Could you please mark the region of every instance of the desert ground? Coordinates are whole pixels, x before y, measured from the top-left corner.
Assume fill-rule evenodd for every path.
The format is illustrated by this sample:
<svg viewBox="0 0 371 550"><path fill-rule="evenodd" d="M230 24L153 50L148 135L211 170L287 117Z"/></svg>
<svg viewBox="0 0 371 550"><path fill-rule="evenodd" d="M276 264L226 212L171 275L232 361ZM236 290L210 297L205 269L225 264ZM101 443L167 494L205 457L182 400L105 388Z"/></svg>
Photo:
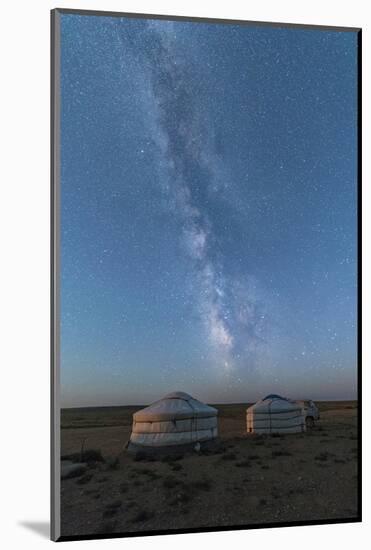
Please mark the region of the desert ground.
<svg viewBox="0 0 371 550"><path fill-rule="evenodd" d="M63 409L61 415L61 438L62 464L84 461L86 466L61 482L61 536L76 536L143 531L172 530L319 520L357 518L357 402L343 402L317 402L322 417L311 430L305 433L275 436L248 435L245 430L245 412L248 404L215 405L219 411L220 446L213 452L167 455L156 458L146 457L143 453L129 454L124 448L130 437L132 414L141 407L119 407Z"/></svg>

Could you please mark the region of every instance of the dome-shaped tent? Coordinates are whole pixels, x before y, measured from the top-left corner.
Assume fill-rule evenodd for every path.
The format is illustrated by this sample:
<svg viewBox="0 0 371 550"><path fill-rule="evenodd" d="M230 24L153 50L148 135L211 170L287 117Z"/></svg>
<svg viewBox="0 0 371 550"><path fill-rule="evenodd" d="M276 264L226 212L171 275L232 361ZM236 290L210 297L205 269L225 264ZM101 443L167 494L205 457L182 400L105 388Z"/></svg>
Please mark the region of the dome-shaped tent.
<svg viewBox="0 0 371 550"><path fill-rule="evenodd" d="M162 448L170 446L194 446L196 443L210 441L216 438L218 434L217 425L217 410L201 402L182 392L175 392L167 395L160 400L133 414L133 423L129 446L129 450L141 448Z"/></svg>
<svg viewBox="0 0 371 550"><path fill-rule="evenodd" d="M247 433L293 433L305 431L305 419L302 407L297 403L275 394L270 394L247 409Z"/></svg>

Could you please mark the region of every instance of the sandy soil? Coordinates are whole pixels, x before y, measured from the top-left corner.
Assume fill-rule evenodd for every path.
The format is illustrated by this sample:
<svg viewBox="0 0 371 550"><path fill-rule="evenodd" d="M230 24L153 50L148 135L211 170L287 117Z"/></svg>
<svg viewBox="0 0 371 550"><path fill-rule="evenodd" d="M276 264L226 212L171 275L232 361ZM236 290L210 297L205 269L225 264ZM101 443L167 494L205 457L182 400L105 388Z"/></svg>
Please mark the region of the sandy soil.
<svg viewBox="0 0 371 550"><path fill-rule="evenodd" d="M132 413L140 407L70 409L62 411L62 456L80 452L82 447L101 451L104 462L92 461L84 474L61 482L61 531L63 536L76 536L119 532L148 531L245 525L299 521L357 518L357 402L324 402L318 403L322 417L314 429L303 434L263 437L253 436L245 434L245 411L248 404L218 405L221 446L217 453L167 456L152 461L128 454L123 448L129 438Z"/></svg>

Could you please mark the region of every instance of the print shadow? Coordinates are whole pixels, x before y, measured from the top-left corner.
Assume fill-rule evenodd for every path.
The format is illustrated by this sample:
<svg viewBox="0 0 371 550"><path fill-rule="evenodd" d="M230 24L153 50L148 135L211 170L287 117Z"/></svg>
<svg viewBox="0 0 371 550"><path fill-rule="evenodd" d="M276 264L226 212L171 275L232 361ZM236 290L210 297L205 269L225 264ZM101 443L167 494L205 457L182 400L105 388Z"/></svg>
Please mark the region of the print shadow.
<svg viewBox="0 0 371 550"><path fill-rule="evenodd" d="M22 521L17 523L23 527L32 531L40 536L40 537L49 539L50 537L50 523L48 522L26 521Z"/></svg>

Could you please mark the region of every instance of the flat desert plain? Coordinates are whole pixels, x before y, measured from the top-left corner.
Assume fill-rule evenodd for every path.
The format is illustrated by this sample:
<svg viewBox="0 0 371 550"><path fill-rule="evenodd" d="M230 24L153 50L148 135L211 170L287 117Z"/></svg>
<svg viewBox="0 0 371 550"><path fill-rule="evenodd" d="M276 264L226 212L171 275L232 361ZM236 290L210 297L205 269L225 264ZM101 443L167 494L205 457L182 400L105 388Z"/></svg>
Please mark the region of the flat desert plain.
<svg viewBox="0 0 371 550"><path fill-rule="evenodd" d="M357 401L338 402L318 402L321 418L312 430L305 433L279 436L248 435L245 431L246 404L218 405L220 445L216 452L209 452L147 458L141 453L132 456L124 448L130 436L132 413L142 407L118 407L63 409L61 415L61 437L62 463L67 464L66 460L81 461L81 448L86 466L77 476L61 480L61 536L76 536L143 531L172 530L304 521L357 518Z"/></svg>

